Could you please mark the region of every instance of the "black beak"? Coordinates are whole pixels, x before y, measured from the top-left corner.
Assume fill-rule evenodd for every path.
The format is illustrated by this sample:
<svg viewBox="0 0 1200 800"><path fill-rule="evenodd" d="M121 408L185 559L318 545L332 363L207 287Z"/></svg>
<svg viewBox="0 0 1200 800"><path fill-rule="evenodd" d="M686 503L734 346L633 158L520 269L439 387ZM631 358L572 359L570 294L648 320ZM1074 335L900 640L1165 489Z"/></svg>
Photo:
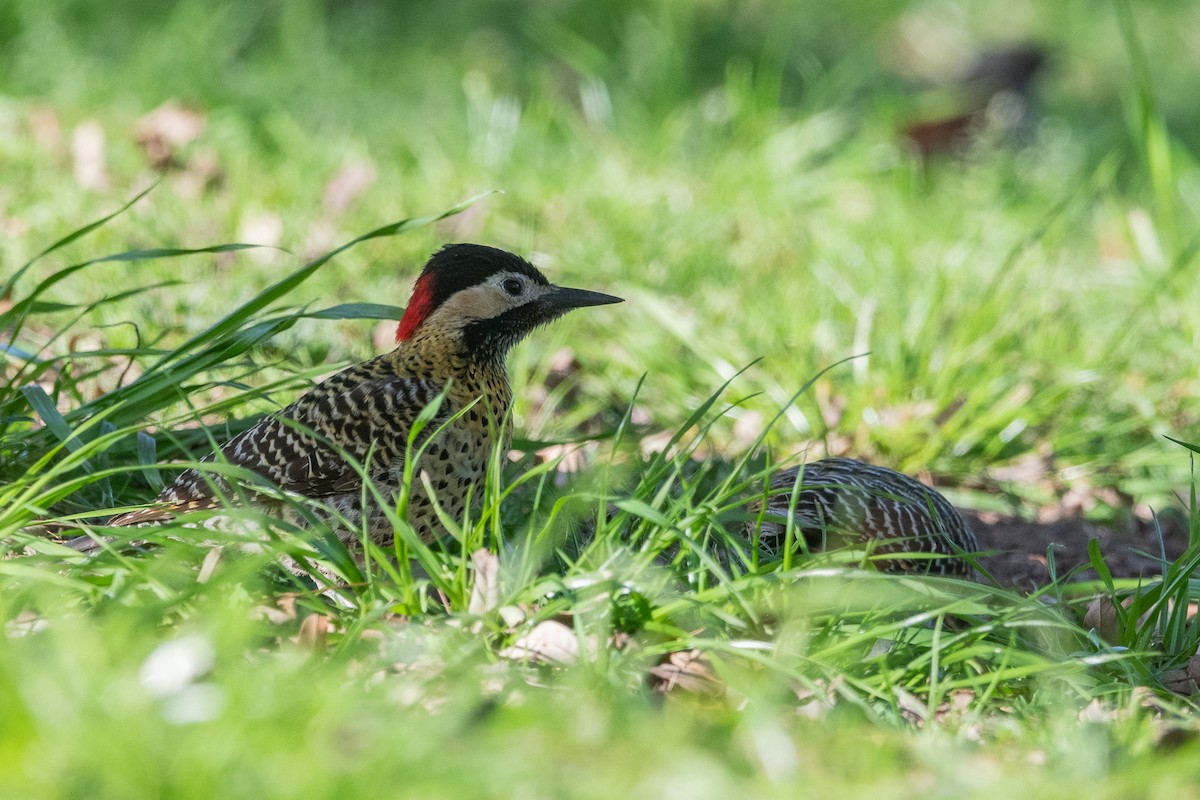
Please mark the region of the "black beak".
<svg viewBox="0 0 1200 800"><path fill-rule="evenodd" d="M611 304L623 302L623 298L588 290L560 287L554 287L552 291L542 296L541 301L550 310L558 313L562 313L575 308Z"/></svg>

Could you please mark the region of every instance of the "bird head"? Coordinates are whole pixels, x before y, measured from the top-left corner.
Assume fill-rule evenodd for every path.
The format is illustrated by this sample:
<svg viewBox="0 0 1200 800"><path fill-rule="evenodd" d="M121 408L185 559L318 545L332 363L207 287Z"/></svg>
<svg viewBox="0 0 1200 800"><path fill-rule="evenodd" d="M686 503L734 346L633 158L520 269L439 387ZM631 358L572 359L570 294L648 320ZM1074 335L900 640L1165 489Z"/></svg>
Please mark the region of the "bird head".
<svg viewBox="0 0 1200 800"><path fill-rule="evenodd" d="M503 250L476 244L449 244L433 254L416 280L410 302L398 326L396 337L400 343L429 332L460 336L464 351L478 356L502 358L508 350L536 327L548 323L575 308L622 302L622 298L587 290L561 287L551 284L539 270L523 258Z"/></svg>

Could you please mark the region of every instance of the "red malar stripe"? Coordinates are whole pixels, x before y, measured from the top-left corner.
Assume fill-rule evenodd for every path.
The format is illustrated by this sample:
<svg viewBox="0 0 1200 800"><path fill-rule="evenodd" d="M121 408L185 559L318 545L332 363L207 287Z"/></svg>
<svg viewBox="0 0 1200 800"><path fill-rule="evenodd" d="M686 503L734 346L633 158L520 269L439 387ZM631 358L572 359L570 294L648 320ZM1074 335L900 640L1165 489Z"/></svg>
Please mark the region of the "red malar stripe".
<svg viewBox="0 0 1200 800"><path fill-rule="evenodd" d="M427 274L422 276L416 281L410 301L398 326L396 336L396 341L403 341L411 337L416 328L424 321L433 310L434 304L432 274Z"/></svg>

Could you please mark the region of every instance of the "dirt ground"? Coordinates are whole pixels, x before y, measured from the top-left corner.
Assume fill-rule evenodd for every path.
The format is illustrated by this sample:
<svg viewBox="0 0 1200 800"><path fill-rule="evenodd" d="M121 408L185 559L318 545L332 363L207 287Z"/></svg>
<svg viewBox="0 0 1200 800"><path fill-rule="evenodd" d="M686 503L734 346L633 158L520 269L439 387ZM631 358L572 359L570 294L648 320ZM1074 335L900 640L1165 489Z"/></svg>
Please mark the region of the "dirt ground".
<svg viewBox="0 0 1200 800"><path fill-rule="evenodd" d="M1128 522L1121 526L1106 527L1078 517L1064 516L1052 521L1026 521L990 513L964 512L964 517L976 533L981 551L1002 551L997 554L982 558L981 563L1002 586L1029 591L1049 582L1047 550L1052 550L1057 572L1061 576L1076 566L1089 564L1088 541L1097 538L1105 561L1115 577L1149 577L1162 573L1161 553L1164 547L1168 561L1176 558L1186 549L1188 534L1183 521L1172 518L1161 520L1162 542L1153 523L1130 517ZM1075 580L1095 579L1097 574L1089 567L1074 575Z"/></svg>

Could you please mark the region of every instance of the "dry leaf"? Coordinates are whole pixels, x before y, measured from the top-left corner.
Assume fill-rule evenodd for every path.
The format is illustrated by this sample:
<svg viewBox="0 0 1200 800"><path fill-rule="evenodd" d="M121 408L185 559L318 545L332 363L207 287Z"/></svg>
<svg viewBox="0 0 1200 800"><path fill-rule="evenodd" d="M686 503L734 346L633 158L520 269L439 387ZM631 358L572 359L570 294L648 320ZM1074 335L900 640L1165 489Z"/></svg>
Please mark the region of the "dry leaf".
<svg viewBox="0 0 1200 800"><path fill-rule="evenodd" d="M1188 676L1192 679L1200 683L1200 654L1199 654L1191 656L1192 657L1187 664L1186 669Z"/></svg>
<svg viewBox="0 0 1200 800"><path fill-rule="evenodd" d="M826 428L831 430L836 428L841 422L847 402L845 396L840 394L835 395L832 390L832 386L826 381L818 381L813 387L813 397Z"/></svg>
<svg viewBox="0 0 1200 800"><path fill-rule="evenodd" d="M560 622L547 620L538 624L528 633L516 639L511 646L499 652L501 657L531 662L564 665L571 665L579 660L580 652L579 641L573 630Z"/></svg>
<svg viewBox="0 0 1200 800"><path fill-rule="evenodd" d="M685 692L709 696L716 696L724 693L724 686L717 678L705 653L695 648L666 654L657 665L650 668L648 677L650 688L654 691L666 693L679 689Z"/></svg>
<svg viewBox="0 0 1200 800"><path fill-rule="evenodd" d="M322 651L326 648L328 635L331 628L331 618L323 614L312 613L301 622L298 640L300 644L315 650Z"/></svg>
<svg viewBox="0 0 1200 800"><path fill-rule="evenodd" d="M944 427L953 417L965 404L968 398L965 393L959 393L942 409L938 411L934 419L934 424L938 427Z"/></svg>
<svg viewBox="0 0 1200 800"><path fill-rule="evenodd" d="M675 433L673 431L665 430L649 434L645 436L640 440L639 444L642 455L647 458L664 450L674 437ZM667 457L673 455L673 453L666 453Z"/></svg>
<svg viewBox="0 0 1200 800"><path fill-rule="evenodd" d="M1087 629L1094 629L1101 639L1112 645L1120 645L1120 625L1116 608L1111 599L1105 596L1096 596L1089 604L1083 620L1083 627Z"/></svg>
<svg viewBox="0 0 1200 800"><path fill-rule="evenodd" d="M197 578L197 582L201 584L205 584L211 579L222 556L223 548L219 547L213 547L206 554L201 565Z"/></svg>
<svg viewBox="0 0 1200 800"><path fill-rule="evenodd" d="M555 385L580 370L582 365L578 361L572 348L568 347L561 347L551 355L549 361L548 382Z"/></svg>
<svg viewBox="0 0 1200 800"><path fill-rule="evenodd" d="M297 595L293 592L274 597L275 606L261 605L256 608L257 615L273 624L281 625L297 618L296 605Z"/></svg>
<svg viewBox="0 0 1200 800"><path fill-rule="evenodd" d="M198 148L190 154L186 167L176 174L171 184L177 195L185 199L193 199L198 197L205 191L219 186L224 179L224 174L217 151L212 148Z"/></svg>
<svg viewBox="0 0 1200 800"><path fill-rule="evenodd" d="M1187 669L1172 669L1164 672L1161 677L1163 685L1170 690L1179 694L1186 695L1192 695L1198 692L1197 682L1190 677Z"/></svg>
<svg viewBox="0 0 1200 800"><path fill-rule="evenodd" d="M141 118L136 125L136 140L143 150L152 168L161 171L180 165L177 155L179 149L198 138L203 132L206 118L198 112L184 108L173 100L169 100Z"/></svg>
<svg viewBox="0 0 1200 800"><path fill-rule="evenodd" d="M892 405L884 407L877 412L879 426L884 428L899 429L904 428L913 423L929 419L935 415L937 411L936 405L933 401L925 400Z"/></svg>
<svg viewBox="0 0 1200 800"><path fill-rule="evenodd" d="M733 439L731 446L732 452L742 452L746 450L758 440L764 428L765 418L763 414L756 410L749 410L742 414L735 422L732 429Z"/></svg>
<svg viewBox="0 0 1200 800"><path fill-rule="evenodd" d="M314 260L332 249L336 245L339 234L337 228L327 220L316 220L311 223L302 250L303 258L307 261ZM390 327L389 335L381 342L378 338L374 339L378 348L390 350L394 345L395 322L386 321L379 324Z"/></svg>
<svg viewBox="0 0 1200 800"><path fill-rule="evenodd" d="M62 130L58 117L50 106L36 106L30 109L28 119L31 136L38 147L48 152L57 153L62 145Z"/></svg>
<svg viewBox="0 0 1200 800"><path fill-rule="evenodd" d="M557 460L556 471L557 475L562 476L579 473L587 464L585 445L577 443L549 445L535 452L535 459L538 464L543 464Z"/></svg>
<svg viewBox="0 0 1200 800"><path fill-rule="evenodd" d="M945 698L938 706L934 714L934 720L941 724L952 719L962 719L976 698L976 693L968 689L956 689L948 693Z"/></svg>
<svg viewBox="0 0 1200 800"><path fill-rule="evenodd" d="M499 559L495 554L486 549L479 549L472 554L472 562L474 570L474 577L468 609L468 613L481 616L497 606L499 595Z"/></svg>
<svg viewBox="0 0 1200 800"><path fill-rule="evenodd" d="M843 680L841 676L836 676L833 681L827 684L824 680L819 679L815 681L813 687L803 686L795 690L797 698L800 702L797 708L797 715L803 718L811 720L822 720L835 707L838 696L836 688Z"/></svg>
<svg viewBox="0 0 1200 800"><path fill-rule="evenodd" d="M72 138L72 155L75 181L82 188L92 190L102 190L108 186L105 133L100 123L94 120L86 120L75 128Z"/></svg>
<svg viewBox="0 0 1200 800"><path fill-rule="evenodd" d="M1113 717L1112 710L1095 697L1088 705L1079 712L1078 717L1081 722L1104 724L1110 721Z"/></svg>
<svg viewBox="0 0 1200 800"><path fill-rule="evenodd" d="M478 202L474 203L461 213L451 216L436 223L435 227L444 240L456 241L471 240L481 232L488 205L486 198Z"/></svg>
<svg viewBox="0 0 1200 800"><path fill-rule="evenodd" d="M903 717L909 721L915 723L919 726L923 725L930 714L926 704L906 690L900 687L895 687L894 692Z"/></svg>
<svg viewBox="0 0 1200 800"><path fill-rule="evenodd" d="M1172 726L1162 729L1155 744L1159 749L1168 752L1172 752L1186 744L1194 743L1198 735L1197 731L1189 727Z"/></svg>
<svg viewBox="0 0 1200 800"><path fill-rule="evenodd" d="M238 241L249 244L260 245L260 248L248 251L248 256L262 264L275 260L278 255L274 248L278 247L283 235L283 221L278 215L266 212L244 215L239 228Z"/></svg>
<svg viewBox="0 0 1200 800"><path fill-rule="evenodd" d="M37 633L47 628L48 624L44 618L33 612L26 610L20 612L15 619L8 621L5 625L5 632L10 637L21 637Z"/></svg>
<svg viewBox="0 0 1200 800"><path fill-rule="evenodd" d="M343 165L328 182L324 195L324 206L327 214L336 215L348 209L377 178L377 170L372 162L364 160L356 160Z"/></svg>
<svg viewBox="0 0 1200 800"><path fill-rule="evenodd" d="M528 616L525 610L518 606L508 605L499 608L498 612L505 625L511 630L524 621Z"/></svg>
<svg viewBox="0 0 1200 800"><path fill-rule="evenodd" d="M385 351L394 348L396 343L397 323L392 320L385 320L377 323L372 330L372 339L375 349L381 351Z"/></svg>

